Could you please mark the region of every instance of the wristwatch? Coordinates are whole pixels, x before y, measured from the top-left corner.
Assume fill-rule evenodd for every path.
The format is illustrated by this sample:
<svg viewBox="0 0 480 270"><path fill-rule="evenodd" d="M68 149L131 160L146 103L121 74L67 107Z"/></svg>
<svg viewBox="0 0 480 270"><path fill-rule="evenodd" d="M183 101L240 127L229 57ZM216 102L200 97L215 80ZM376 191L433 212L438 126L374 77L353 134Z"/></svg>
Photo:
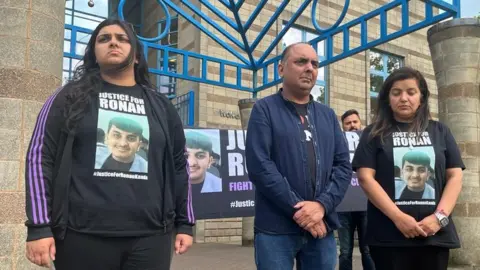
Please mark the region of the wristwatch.
<svg viewBox="0 0 480 270"><path fill-rule="evenodd" d="M449 219L448 217L443 210L438 210L434 213L439 223L439 224L442 228L446 227L449 223Z"/></svg>

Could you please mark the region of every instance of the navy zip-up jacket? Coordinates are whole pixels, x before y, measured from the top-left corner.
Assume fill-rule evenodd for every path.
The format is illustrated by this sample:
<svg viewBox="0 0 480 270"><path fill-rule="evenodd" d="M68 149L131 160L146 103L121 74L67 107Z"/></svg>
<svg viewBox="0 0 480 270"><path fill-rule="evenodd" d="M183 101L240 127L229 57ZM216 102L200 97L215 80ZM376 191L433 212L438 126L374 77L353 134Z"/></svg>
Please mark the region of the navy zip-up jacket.
<svg viewBox="0 0 480 270"><path fill-rule="evenodd" d="M308 166L306 142L304 138L301 120L293 104L284 98L281 89L278 93L259 100L253 107L249 121L246 140L246 160L249 177L256 189L255 216L255 232L260 232L274 234L298 234L306 232L292 219L296 211L294 207L299 201L318 201L325 209L325 215L324 219L328 231L336 230L339 226L338 217L335 210L342 200L350 182L352 174L348 146L340 127L335 113L332 109L311 99L307 106L308 116L310 122L316 159L316 189L312 190L310 174Z"/></svg>

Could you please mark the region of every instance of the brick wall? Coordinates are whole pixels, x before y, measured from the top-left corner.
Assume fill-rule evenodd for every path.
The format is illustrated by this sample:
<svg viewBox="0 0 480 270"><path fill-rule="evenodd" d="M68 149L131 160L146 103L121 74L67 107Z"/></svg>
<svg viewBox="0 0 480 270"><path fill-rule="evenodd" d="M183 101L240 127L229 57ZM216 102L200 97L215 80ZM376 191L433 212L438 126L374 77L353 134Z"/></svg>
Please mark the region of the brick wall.
<svg viewBox="0 0 480 270"><path fill-rule="evenodd" d="M202 220L197 223L195 239L196 243L206 243L215 242L224 243L241 244L242 226L242 218L230 218L228 219Z"/></svg>

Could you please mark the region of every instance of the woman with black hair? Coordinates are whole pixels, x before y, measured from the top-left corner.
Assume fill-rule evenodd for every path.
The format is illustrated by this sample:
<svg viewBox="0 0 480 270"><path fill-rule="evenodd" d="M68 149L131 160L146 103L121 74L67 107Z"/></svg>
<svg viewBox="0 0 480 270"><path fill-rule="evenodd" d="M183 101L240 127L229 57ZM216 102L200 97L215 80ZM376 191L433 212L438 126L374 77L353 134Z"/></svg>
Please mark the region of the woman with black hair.
<svg viewBox="0 0 480 270"><path fill-rule="evenodd" d="M459 239L454 225L450 217L462 187L462 172L465 168L455 140L448 127L441 123L430 119L429 100L430 93L426 81L421 73L411 68L405 67L392 72L383 85L379 93L376 115L372 124L364 130L352 162L352 167L356 171L362 187L368 197L367 224L367 241L377 270L413 270L418 269L447 270L450 249L460 247Z"/></svg>
<svg viewBox="0 0 480 270"><path fill-rule="evenodd" d="M86 49L82 65L76 69L73 79L51 96L40 111L26 157L26 208L28 233L26 246L28 259L39 266L50 266L52 261L59 270L91 269L170 269L173 233L176 232L175 251L178 255L186 252L192 243L192 229L194 218L192 211L190 187L185 152L185 139L182 123L174 107L168 99L154 91L148 79L148 69L142 46L131 27L123 21L107 19L94 30Z"/></svg>

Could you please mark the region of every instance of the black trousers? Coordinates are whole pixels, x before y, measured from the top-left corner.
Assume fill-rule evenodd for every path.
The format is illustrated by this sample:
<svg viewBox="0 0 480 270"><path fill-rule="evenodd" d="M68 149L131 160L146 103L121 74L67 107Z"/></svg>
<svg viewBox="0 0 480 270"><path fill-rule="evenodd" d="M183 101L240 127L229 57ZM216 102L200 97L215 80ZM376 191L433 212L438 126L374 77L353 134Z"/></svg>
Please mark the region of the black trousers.
<svg viewBox="0 0 480 270"><path fill-rule="evenodd" d="M390 247L370 246L370 253L375 264L376 270L447 270L449 255L449 249L440 247L429 246L421 247Z"/></svg>
<svg viewBox="0 0 480 270"><path fill-rule="evenodd" d="M64 240L56 240L56 254L54 263L56 270L161 270L166 270L170 269L172 250L172 233L155 235L146 237L102 237L90 235L68 230Z"/></svg>

